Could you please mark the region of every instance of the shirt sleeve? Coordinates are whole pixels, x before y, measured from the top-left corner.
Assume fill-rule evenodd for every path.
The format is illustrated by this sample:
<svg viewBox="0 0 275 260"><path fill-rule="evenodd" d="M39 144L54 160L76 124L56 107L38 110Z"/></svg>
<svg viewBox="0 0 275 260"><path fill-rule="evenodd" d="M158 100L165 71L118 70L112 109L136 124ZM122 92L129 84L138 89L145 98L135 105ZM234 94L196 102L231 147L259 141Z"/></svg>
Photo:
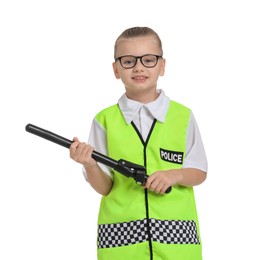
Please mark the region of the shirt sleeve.
<svg viewBox="0 0 275 260"><path fill-rule="evenodd" d="M94 150L104 155L108 155L107 143L106 138L106 134L105 130L98 121L94 118L91 125L88 141L88 145L89 144L94 147ZM111 170L111 167L109 167L103 164L98 162L99 167L108 175L112 178L113 178ZM82 169L83 174L87 181L87 176L84 166Z"/></svg>
<svg viewBox="0 0 275 260"><path fill-rule="evenodd" d="M186 152L185 160L184 161L182 169L183 168L194 168L199 169L207 173L208 168L208 164L206 155L204 147L199 129L193 113L191 110L191 113L188 127L187 131Z"/></svg>

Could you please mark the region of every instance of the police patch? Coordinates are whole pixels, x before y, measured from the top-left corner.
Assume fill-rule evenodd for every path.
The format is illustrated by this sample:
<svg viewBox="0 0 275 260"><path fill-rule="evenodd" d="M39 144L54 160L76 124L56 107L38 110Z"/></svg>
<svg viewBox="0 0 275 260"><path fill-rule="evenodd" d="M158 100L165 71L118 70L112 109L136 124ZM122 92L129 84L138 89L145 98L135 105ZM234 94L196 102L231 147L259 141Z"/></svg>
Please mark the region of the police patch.
<svg viewBox="0 0 275 260"><path fill-rule="evenodd" d="M182 164L183 162L183 157L184 153L182 152L168 150L160 148L160 155L161 159L165 161L174 163L178 164Z"/></svg>

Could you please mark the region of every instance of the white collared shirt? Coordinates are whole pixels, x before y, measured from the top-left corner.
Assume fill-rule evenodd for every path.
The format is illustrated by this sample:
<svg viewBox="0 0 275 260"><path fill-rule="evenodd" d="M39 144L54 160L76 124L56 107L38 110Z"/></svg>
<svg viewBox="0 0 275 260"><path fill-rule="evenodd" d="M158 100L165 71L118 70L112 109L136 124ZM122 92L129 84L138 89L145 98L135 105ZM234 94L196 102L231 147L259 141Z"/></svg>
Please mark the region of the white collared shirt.
<svg viewBox="0 0 275 260"><path fill-rule="evenodd" d="M118 103L127 124L134 123L145 141L155 118L161 122L165 122L165 119L169 106L170 99L165 94L163 90L159 89L158 91L159 95L157 99L152 102L145 104L129 99L124 93L118 101ZM202 140L194 115L191 110L191 113L187 132L186 155L182 168L197 168L207 173L207 160ZM95 118L92 123L88 143L92 145L97 152L108 155L105 130ZM112 177L109 167L99 163L100 167L109 175ZM84 175L86 176L84 167L83 169Z"/></svg>
<svg viewBox="0 0 275 260"><path fill-rule="evenodd" d="M129 99L125 94L118 100L118 104L122 112L127 124L129 124L133 121L142 136L145 142L153 122L155 118L156 119L161 122L164 123L167 111L168 111L170 99L166 96L162 90L158 90L159 95L157 99L152 102L145 104L139 102L134 100Z"/></svg>

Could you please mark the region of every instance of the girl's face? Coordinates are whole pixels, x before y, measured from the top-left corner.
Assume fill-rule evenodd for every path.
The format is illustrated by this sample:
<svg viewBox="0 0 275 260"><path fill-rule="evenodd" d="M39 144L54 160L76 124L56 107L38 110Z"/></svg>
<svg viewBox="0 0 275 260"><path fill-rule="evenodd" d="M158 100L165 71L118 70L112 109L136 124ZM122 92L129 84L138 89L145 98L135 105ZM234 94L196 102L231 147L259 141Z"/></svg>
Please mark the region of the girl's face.
<svg viewBox="0 0 275 260"><path fill-rule="evenodd" d="M121 79L125 86L126 94L129 98L143 103L147 103L152 101L157 98L157 91L156 93L158 77L164 75L165 69L165 59L158 57L156 66L151 68L147 68L142 64L140 59L137 59L137 62L133 68L123 68L119 60L116 60L113 64L114 75L117 79ZM162 53L157 41L154 37L150 36L145 36L141 37L137 37L129 39L122 39L118 41L116 52L116 58L127 55L136 56L142 56L147 54L151 54L155 55L160 56ZM149 64L152 62L151 59L145 59L144 63ZM126 60L125 64L129 64L128 60Z"/></svg>

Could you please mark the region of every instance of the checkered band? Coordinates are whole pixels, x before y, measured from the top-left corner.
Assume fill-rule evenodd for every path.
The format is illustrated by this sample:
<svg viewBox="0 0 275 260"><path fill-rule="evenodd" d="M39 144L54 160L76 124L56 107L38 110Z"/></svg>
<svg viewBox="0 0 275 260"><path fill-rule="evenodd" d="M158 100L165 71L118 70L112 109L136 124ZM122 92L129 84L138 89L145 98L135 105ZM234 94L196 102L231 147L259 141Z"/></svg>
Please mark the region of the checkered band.
<svg viewBox="0 0 275 260"><path fill-rule="evenodd" d="M197 233L196 225L195 221L189 221L167 220L161 220L151 219L150 222L150 227L152 236L152 240L157 242L169 244L200 244L199 239Z"/></svg>
<svg viewBox="0 0 275 260"><path fill-rule="evenodd" d="M148 240L148 235L146 231L147 228L146 225L147 222L145 218L144 220L140 220L128 222L112 224L103 224L99 225L98 230L98 248L107 248L119 246L124 246L139 243Z"/></svg>
<svg viewBox="0 0 275 260"><path fill-rule="evenodd" d="M135 221L111 224L103 224L99 225L98 230L98 248L106 248L130 245L147 241L149 237L148 234L147 219ZM162 220L150 219L149 222L151 237L152 241L168 244L200 244L197 232L196 225L195 221Z"/></svg>

